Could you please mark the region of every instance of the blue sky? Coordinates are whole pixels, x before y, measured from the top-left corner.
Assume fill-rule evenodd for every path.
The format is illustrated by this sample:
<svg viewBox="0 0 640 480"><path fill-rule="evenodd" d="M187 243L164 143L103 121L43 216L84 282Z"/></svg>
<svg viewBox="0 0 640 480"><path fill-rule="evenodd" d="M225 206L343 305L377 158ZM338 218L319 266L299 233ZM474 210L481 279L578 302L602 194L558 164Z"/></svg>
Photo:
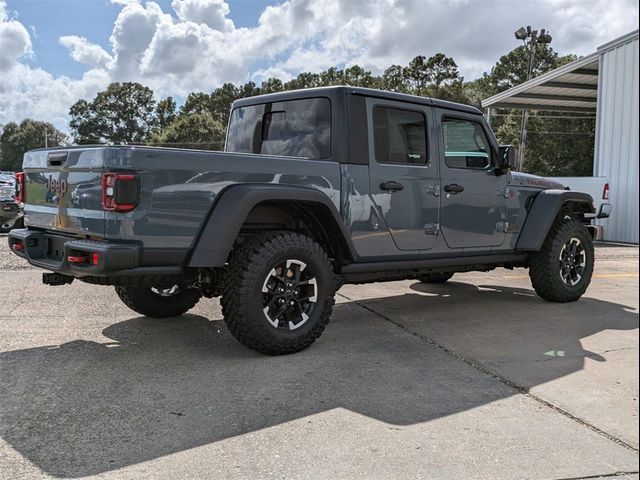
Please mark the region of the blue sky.
<svg viewBox="0 0 640 480"><path fill-rule="evenodd" d="M226 82L241 83L252 80L257 83L274 76L286 81L304 71L318 72L333 66L342 67L358 64L378 75L391 64L405 65L416 55L430 56L439 52L453 57L465 79L471 80L490 70L499 57L519 45L512 32L524 24L551 30L553 46L559 53L590 54L600 45L638 28L638 0L223 0L0 0L0 124L27 118L46 120L67 132L69 107L80 98L90 99L111 82L136 81L151 87L158 98L169 95L180 99L195 91L211 91Z"/></svg>
<svg viewBox="0 0 640 480"><path fill-rule="evenodd" d="M35 57L28 63L42 68L56 75L64 75L80 77L85 69L82 65L72 60L66 48L59 44L58 37L65 35L77 35L82 36L106 49L109 49L109 38L116 18L122 7L107 0L7 0L7 7L18 14L18 19L32 32L32 46ZM255 25L261 12L269 4L276 4L277 2L265 0L231 0L227 2L230 7L229 16L238 27L249 27ZM166 11L171 11L171 0L155 0Z"/></svg>

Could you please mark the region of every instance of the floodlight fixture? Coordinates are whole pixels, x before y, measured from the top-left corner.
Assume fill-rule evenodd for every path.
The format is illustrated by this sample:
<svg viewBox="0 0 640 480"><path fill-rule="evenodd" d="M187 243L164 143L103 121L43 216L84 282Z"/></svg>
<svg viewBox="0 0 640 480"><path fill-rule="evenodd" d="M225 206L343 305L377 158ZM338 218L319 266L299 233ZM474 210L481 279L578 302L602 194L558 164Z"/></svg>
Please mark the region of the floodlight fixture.
<svg viewBox="0 0 640 480"><path fill-rule="evenodd" d="M542 29L539 36L538 37L538 42L541 43L546 44L550 44L552 40L552 36L544 29Z"/></svg>
<svg viewBox="0 0 640 480"><path fill-rule="evenodd" d="M526 30L524 27L520 27L519 29L514 32L515 38L519 40L525 40L528 36L527 28Z"/></svg>

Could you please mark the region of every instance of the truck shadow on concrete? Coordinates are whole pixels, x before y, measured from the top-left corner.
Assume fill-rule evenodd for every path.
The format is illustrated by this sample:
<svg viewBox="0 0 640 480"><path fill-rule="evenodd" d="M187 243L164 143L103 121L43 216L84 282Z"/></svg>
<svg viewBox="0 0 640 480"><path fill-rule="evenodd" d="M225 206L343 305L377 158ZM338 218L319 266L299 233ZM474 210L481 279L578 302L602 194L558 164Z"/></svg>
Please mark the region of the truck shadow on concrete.
<svg viewBox="0 0 640 480"><path fill-rule="evenodd" d="M265 357L243 347L232 338L220 320L211 321L197 314L163 320L140 317L113 324L104 330L105 343L79 340L63 344L0 353L0 435L15 449L47 474L62 477L78 477L101 473L338 408L346 409L398 426L424 422L465 411L518 393L514 390L367 310L379 311L410 328L430 329L444 337L468 339L472 355L494 351L501 357L552 360L519 363L520 375L530 387L583 369L585 357L602 360L597 353L583 351L579 340L606 329L637 329L639 317L623 305L586 298L568 307L546 303L532 296L532 291L506 288L485 289L459 283L444 286L413 285L415 293L337 305L332 322L321 339L307 351L284 357ZM548 357L548 351L564 351L562 357Z"/></svg>

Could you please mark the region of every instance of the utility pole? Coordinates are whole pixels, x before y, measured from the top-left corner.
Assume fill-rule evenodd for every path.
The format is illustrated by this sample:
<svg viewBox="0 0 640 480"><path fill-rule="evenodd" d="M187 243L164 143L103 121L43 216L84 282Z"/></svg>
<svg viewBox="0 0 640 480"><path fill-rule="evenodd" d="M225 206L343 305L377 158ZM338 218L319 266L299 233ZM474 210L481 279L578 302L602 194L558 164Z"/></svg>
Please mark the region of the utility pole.
<svg viewBox="0 0 640 480"><path fill-rule="evenodd" d="M48 136L47 127L45 127L44 132L45 148L48 148Z"/></svg>
<svg viewBox="0 0 640 480"><path fill-rule="evenodd" d="M545 29L541 29L540 33L536 30L532 30L531 26L519 28L514 34L516 38L523 41L528 51L527 82L532 79L535 62L535 56L538 43L547 44L551 43L552 37ZM529 115L528 109L523 109L521 124L519 145L517 163L517 171L522 171L524 165L527 134L527 127Z"/></svg>

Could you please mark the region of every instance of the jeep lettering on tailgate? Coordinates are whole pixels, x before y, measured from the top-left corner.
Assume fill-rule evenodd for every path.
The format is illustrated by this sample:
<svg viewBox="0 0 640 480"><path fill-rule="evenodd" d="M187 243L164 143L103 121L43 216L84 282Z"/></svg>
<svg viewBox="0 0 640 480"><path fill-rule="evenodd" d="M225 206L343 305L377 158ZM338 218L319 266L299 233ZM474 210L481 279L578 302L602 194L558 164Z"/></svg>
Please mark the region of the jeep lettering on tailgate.
<svg viewBox="0 0 640 480"><path fill-rule="evenodd" d="M60 180L54 179L52 175L49 175L47 181L46 187L47 191L60 196L64 196L66 193L68 188L68 184L66 180Z"/></svg>

